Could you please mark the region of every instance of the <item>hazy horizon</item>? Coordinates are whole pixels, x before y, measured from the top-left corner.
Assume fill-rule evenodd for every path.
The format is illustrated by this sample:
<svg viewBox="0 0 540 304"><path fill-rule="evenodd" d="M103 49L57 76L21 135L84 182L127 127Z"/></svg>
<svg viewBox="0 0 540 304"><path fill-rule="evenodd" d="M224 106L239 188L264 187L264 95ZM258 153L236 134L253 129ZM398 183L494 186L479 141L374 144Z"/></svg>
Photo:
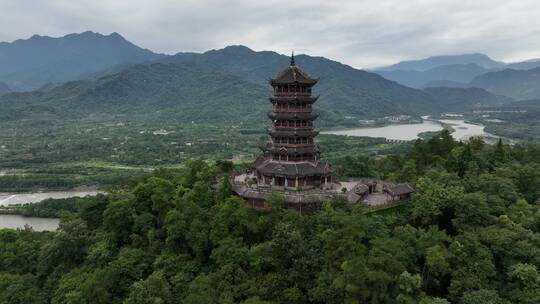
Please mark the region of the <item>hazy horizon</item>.
<svg viewBox="0 0 540 304"><path fill-rule="evenodd" d="M267 1L255 4L249 1L237 1L227 4L217 1L184 1L180 3L165 1L82 1L77 3L65 0L36 2L32 6L13 0L5 0L0 3L0 41L11 42L18 39L27 39L34 35L57 37L89 30L107 35L115 31L135 44L158 53L173 54L179 52L201 52L233 45L244 45L256 51L269 50L288 55L293 48L298 53L325 57L359 68L371 68L388 65L401 61L419 59L432 56L481 53L499 61L514 62L540 57L540 39L534 40L540 31L540 3L531 0L517 2L493 1L477 1L473 3L452 0L432 1L421 0L404 2L390 0L376 1L346 1L338 3L328 3L324 1Z"/></svg>

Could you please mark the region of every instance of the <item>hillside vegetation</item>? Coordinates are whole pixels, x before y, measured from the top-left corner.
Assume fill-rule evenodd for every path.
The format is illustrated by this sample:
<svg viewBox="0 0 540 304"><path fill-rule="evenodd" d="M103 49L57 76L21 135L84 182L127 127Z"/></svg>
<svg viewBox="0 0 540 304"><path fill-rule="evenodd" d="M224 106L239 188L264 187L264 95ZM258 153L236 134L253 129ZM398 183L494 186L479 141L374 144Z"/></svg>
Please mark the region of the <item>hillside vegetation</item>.
<svg viewBox="0 0 540 304"><path fill-rule="evenodd" d="M464 144L453 141L447 132L428 141L418 141L408 153L378 160L369 159L357 155L345 159L341 166L344 174L375 176L416 183L417 192L410 202L398 208L372 212L336 199L323 205L320 212L304 215L280 207L283 201L279 194L271 198L267 209L252 209L232 194L229 182L220 182L216 190L211 189L215 174L227 174L232 167L224 162L212 166L201 160L192 161L180 172L161 170L131 186L128 191L78 200L75 210L63 214L59 230L55 233L39 233L28 231L0 230L0 302L33 304L50 303L127 303L403 303L442 304L510 303L527 304L540 302L540 229L539 207L540 171L539 147L488 146L477 140ZM64 205L48 202L44 211Z"/></svg>

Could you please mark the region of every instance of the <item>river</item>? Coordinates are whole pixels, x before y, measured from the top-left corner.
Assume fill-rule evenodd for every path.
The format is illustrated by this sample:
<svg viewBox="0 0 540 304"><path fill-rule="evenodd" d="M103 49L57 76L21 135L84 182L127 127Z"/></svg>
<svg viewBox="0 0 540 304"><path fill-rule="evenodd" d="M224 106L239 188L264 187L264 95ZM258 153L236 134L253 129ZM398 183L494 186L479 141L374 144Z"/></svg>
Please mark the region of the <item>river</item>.
<svg viewBox="0 0 540 304"><path fill-rule="evenodd" d="M392 125L382 127L368 128L358 128L320 132L324 134L345 135L350 136L385 138L391 140L414 140L418 138L420 133L429 132L434 132L443 130L442 124L449 124L454 130L451 135L457 140L465 140L473 136L485 136L490 135L484 132L484 126L467 123L463 120L425 120L421 123L408 124Z"/></svg>
<svg viewBox="0 0 540 304"><path fill-rule="evenodd" d="M83 197L89 195L96 195L101 192L95 190L79 191L59 191L47 192L25 193L0 193L0 206L18 205L19 204L36 203L49 198L54 198L56 199L74 197Z"/></svg>
<svg viewBox="0 0 540 304"><path fill-rule="evenodd" d="M90 190L85 191L62 191L48 192L26 193L0 193L0 206L4 206L33 203L36 203L49 198L56 198L83 197L89 195L97 195L100 191ZM23 229L25 226L30 227L36 231L54 231L58 227L59 219L51 218L45 218L25 217L18 215L4 214L0 214L0 229L5 228L9 228L14 229L18 228Z"/></svg>
<svg viewBox="0 0 540 304"><path fill-rule="evenodd" d="M24 229L26 225L36 231L52 231L56 230L59 224L59 219L53 218L44 218L28 217L24 217L20 215L8 215L0 214L0 229L4 228L17 229L17 228Z"/></svg>

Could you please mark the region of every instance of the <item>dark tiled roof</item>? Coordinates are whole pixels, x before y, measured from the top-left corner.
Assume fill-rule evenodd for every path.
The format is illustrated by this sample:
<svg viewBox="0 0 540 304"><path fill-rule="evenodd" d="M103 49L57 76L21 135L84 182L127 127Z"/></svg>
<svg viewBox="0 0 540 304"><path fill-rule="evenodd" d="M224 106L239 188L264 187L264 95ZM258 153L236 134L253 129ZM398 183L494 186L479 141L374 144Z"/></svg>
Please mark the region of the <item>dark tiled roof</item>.
<svg viewBox="0 0 540 304"><path fill-rule="evenodd" d="M313 79L305 72L295 65L291 65L286 68L277 74L275 78L271 80L271 84L293 84L297 83L302 84L312 85L316 84L317 80Z"/></svg>
<svg viewBox="0 0 540 304"><path fill-rule="evenodd" d="M266 151L278 153L276 152L282 152L282 154L297 154L310 153L314 153L319 152L319 148L318 145L314 144L313 146L303 147L284 147L274 146L270 144L265 147Z"/></svg>
<svg viewBox="0 0 540 304"><path fill-rule="evenodd" d="M400 195L409 194L415 192L414 188L413 188L408 184L404 183L406 184L399 184L392 186L387 187L386 190L389 194L394 195Z"/></svg>
<svg viewBox="0 0 540 304"><path fill-rule="evenodd" d="M359 184L355 186L353 190L354 192L355 193L360 194L364 194L368 192L369 191L369 187L367 185L363 184Z"/></svg>
<svg viewBox="0 0 540 304"><path fill-rule="evenodd" d="M275 161L269 158L267 159L260 157L254 162L253 166L257 171L263 174L272 175L297 176L303 176L326 175L331 174L333 171L330 164L325 161L319 161L315 163L307 162L291 162Z"/></svg>

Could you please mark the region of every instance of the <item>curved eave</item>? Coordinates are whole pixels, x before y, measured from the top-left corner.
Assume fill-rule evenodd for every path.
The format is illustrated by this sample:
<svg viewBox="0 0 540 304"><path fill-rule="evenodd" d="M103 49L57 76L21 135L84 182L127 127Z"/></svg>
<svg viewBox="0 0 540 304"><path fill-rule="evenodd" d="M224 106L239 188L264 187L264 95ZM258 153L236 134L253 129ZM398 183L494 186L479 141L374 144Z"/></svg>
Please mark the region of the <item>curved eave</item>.
<svg viewBox="0 0 540 304"><path fill-rule="evenodd" d="M291 162L293 163L267 160L258 164L255 168L257 172L267 175L278 175L295 177L296 176L321 176L330 175L333 171L333 170L327 161L314 163L308 162Z"/></svg>
<svg viewBox="0 0 540 304"><path fill-rule="evenodd" d="M276 147L269 147L265 150L272 153L282 154L285 155L287 154L290 155L296 155L309 153L313 154L317 154L320 152L318 147L319 146L315 145L311 147L292 148Z"/></svg>

